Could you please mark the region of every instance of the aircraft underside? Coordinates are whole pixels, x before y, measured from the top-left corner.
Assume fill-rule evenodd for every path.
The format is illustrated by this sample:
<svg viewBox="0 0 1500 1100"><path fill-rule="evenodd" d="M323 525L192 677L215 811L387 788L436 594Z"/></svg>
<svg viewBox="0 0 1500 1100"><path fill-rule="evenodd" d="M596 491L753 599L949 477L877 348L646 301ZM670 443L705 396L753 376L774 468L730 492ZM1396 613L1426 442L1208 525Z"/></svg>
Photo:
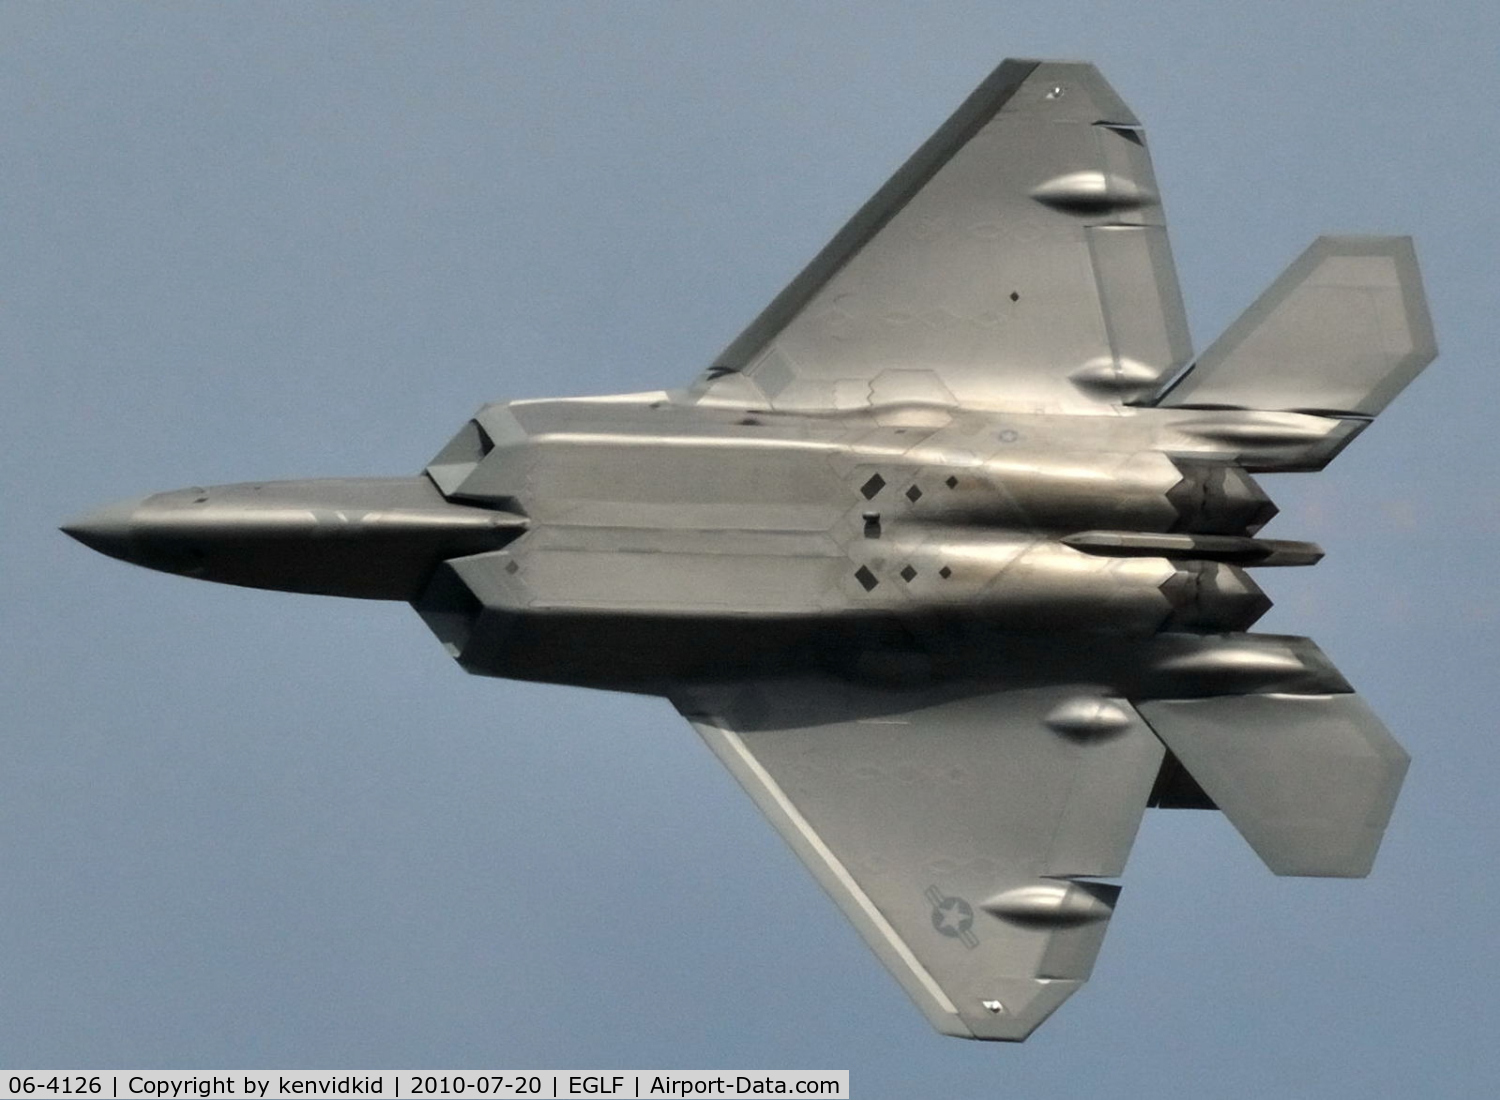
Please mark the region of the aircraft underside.
<svg viewBox="0 0 1500 1100"><path fill-rule="evenodd" d="M1089 64L1005 61L689 388L667 392L485 405L418 476L230 485L166 493L101 509L64 529L100 552L165 571L237 585L410 602L464 669L482 674L664 696L695 727L938 1030L967 1038L1022 1040L1088 978L1117 898L1119 877L1146 807L1218 807L1276 874L1357 877L1369 872L1406 771L1407 755L1310 639L1250 631L1270 603L1251 571L1317 563L1320 547L1259 534L1275 512L1255 473L1323 470L1437 353L1411 242L1397 237L1319 237L1206 352L1192 351L1146 139L1137 118Z"/></svg>

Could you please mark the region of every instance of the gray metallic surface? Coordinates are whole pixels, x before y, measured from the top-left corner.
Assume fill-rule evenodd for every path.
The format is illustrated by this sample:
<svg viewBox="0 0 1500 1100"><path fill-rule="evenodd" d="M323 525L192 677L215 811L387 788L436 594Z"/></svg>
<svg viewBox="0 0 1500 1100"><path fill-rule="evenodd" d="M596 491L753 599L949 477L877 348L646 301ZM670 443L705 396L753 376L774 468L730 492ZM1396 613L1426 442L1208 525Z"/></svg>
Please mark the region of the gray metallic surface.
<svg viewBox="0 0 1500 1100"><path fill-rule="evenodd" d="M179 490L111 505L66 523L61 529L99 552L166 572L237 585L304 593L387 599L410 599L420 592L438 563L448 558L504 546L525 529L523 518L494 510L449 503L425 477L254 483Z"/></svg>
<svg viewBox="0 0 1500 1100"><path fill-rule="evenodd" d="M897 373L913 399L1063 412L1148 394L1186 363L1192 352L1151 165L1135 117L1091 65L1010 61L999 67L745 332L718 357L700 384L710 399L747 390L723 376L739 372L774 409L848 407L882 400L879 390Z"/></svg>
<svg viewBox="0 0 1500 1100"><path fill-rule="evenodd" d="M1059 906L1028 905L1020 892L1067 885L1068 876L1112 876L1121 872L1164 750L1134 713L1090 744L1060 735L1045 721L1057 708L1097 701L1088 684L985 693L875 690L839 679L799 678L678 692L673 701L756 801L939 1030L962 1037L1022 1040L1088 976L1110 909L1105 906L1082 921Z"/></svg>
<svg viewBox="0 0 1500 1100"><path fill-rule="evenodd" d="M1411 238L1324 236L1315 241L1199 359L1190 371L1162 402L1168 405L1227 406L1273 410L1325 412L1374 417L1438 354Z"/></svg>
<svg viewBox="0 0 1500 1100"><path fill-rule="evenodd" d="M1396 800L1410 758L1358 695L1340 694L1330 696L1265 694L1204 699L1153 700L1141 704L1142 715L1275 874L1361 878L1369 873Z"/></svg>
<svg viewBox="0 0 1500 1100"><path fill-rule="evenodd" d="M410 601L459 664L474 673L665 696L691 721L939 1030L966 1037L1021 1040L1089 976L1119 889L1083 879L1120 875L1146 804L1218 804L1274 871L1357 876L1368 871L1405 772L1406 757L1310 639L1247 632L1271 603L1246 570L1316 563L1317 545L1255 537L1276 509L1250 473L1322 469L1431 357L1430 329L1409 244L1325 237L1183 377L1190 350L1152 170L1138 123L1090 65L1006 61L689 390L485 405L418 477L254 484L168 493L99 510L64 529L100 552L165 571L263 588Z"/></svg>

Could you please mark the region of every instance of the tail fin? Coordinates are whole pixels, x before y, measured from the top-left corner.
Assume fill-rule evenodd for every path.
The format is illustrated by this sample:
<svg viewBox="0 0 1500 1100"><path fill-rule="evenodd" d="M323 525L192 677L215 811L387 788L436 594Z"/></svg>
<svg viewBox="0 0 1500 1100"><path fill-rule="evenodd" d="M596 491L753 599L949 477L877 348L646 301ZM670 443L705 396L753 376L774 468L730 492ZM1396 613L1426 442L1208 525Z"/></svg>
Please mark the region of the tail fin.
<svg viewBox="0 0 1500 1100"><path fill-rule="evenodd" d="M1315 695L1265 694L1147 701L1137 704L1139 711L1201 788L1226 815L1275 874L1361 878L1369 872L1404 778L1409 757L1357 694Z"/></svg>
<svg viewBox="0 0 1500 1100"><path fill-rule="evenodd" d="M1161 407L1203 407L1311 413L1344 417L1374 418L1436 355L1437 348L1410 237L1324 236L1314 241L1155 404Z"/></svg>

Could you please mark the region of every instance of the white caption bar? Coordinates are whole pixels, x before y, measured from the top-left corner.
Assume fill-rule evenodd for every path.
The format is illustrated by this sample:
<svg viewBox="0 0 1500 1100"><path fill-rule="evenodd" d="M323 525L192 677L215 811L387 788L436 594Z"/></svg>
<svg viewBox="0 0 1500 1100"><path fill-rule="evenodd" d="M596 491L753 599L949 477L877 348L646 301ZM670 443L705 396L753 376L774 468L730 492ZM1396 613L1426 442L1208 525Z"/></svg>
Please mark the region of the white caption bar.
<svg viewBox="0 0 1500 1100"><path fill-rule="evenodd" d="M544 1098L611 1098L615 1100L715 1097L816 1097L825 1100L848 1100L849 1071L531 1071L323 1072L262 1070L229 1072L145 1071L70 1072L56 1070L0 1073L0 1100L56 1100L63 1097L79 1100L217 1100L222 1097L243 1100L380 1097L384 1100L423 1100L427 1098L489 1098L533 1100Z"/></svg>

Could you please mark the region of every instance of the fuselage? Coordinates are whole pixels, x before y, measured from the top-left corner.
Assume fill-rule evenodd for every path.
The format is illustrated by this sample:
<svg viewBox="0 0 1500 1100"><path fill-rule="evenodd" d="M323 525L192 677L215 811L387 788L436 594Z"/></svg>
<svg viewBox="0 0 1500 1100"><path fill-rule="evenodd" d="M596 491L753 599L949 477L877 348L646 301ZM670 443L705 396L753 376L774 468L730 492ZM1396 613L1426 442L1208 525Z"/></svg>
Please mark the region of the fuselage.
<svg viewBox="0 0 1500 1100"><path fill-rule="evenodd" d="M525 517L525 532L502 549L444 562L415 605L465 668L485 674L652 691L658 682L784 670L836 659L856 675L929 676L950 662L972 673L983 654L1063 644L1098 655L1142 652L1141 639L1244 632L1270 605L1243 566L1315 562L1316 547L1254 538L1276 509L1245 469L1292 469L1347 442L1348 422L1316 416L1218 410L1113 408L1099 415L960 410L918 403L809 414L707 404L665 393L486 405L429 466L428 474L449 500Z"/></svg>
<svg viewBox="0 0 1500 1100"><path fill-rule="evenodd" d="M1281 639L1243 634L1270 604L1245 567L1315 562L1317 547L1255 537L1276 510L1248 471L1319 468L1363 426L1360 421L1307 414L1101 405L1098 414L966 409L913 402L822 411L781 411L666 392L485 405L418 477L255 483L175 491L105 508L64 528L100 551L159 570L238 585L411 602L463 667L481 674L662 694L673 684L824 668L855 678L888 681L999 678L1011 684L1050 674L1060 656L1110 690L1180 695L1324 681L1322 660ZM1212 649L1184 674L1182 658Z"/></svg>

